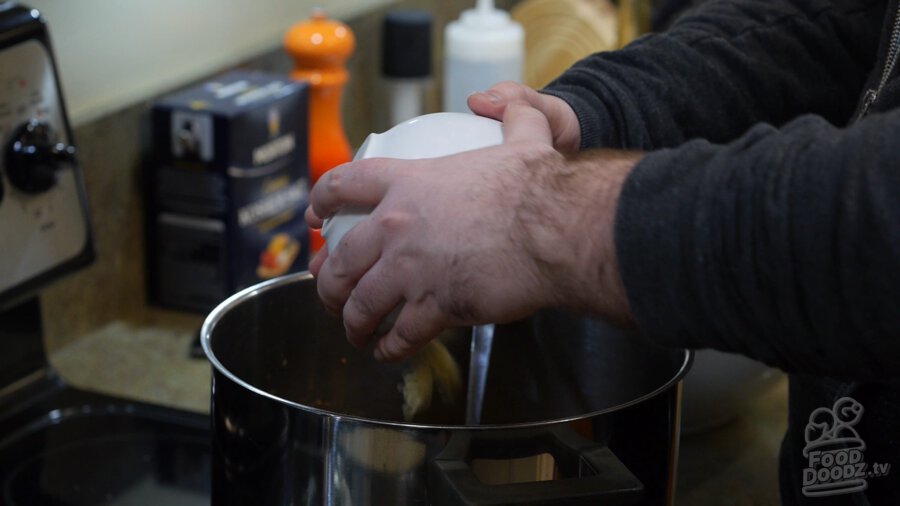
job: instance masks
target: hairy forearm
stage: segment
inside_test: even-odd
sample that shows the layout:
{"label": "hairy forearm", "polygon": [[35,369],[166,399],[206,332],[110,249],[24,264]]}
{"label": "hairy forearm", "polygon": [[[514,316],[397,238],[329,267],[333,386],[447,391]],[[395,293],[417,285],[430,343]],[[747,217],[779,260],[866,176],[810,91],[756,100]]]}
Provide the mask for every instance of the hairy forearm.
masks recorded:
{"label": "hairy forearm", "polygon": [[641,157],[642,153],[616,150],[590,150],[568,157],[554,153],[534,162],[535,166],[553,164],[557,170],[524,170],[532,180],[516,205],[514,233],[521,233],[523,246],[535,261],[542,276],[549,280],[550,300],[556,305],[595,314],[617,324],[630,325],[633,320],[619,271],[614,234],[615,215],[622,186],[629,173]]}

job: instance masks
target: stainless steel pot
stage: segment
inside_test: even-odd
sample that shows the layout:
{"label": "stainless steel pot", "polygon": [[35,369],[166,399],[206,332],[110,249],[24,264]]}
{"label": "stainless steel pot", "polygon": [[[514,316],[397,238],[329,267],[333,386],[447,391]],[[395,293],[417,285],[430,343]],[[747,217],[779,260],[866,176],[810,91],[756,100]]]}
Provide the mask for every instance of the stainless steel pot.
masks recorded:
{"label": "stainless steel pot", "polygon": [[[662,349],[593,320],[553,311],[542,312],[527,320],[497,327],[486,390],[482,425],[464,426],[464,406],[436,406],[413,424],[403,421],[399,386],[406,365],[375,363],[369,350],[356,350],[345,341],[341,321],[328,315],[319,301],[312,276],[304,272],[253,286],[226,300],[208,316],[202,331],[203,347],[213,366],[212,403],[214,467],[213,505],[357,505],[634,504],[657,505],[672,504],[679,425],[680,383],[692,360],[689,351]],[[449,332],[443,341],[467,375],[470,329]]]}

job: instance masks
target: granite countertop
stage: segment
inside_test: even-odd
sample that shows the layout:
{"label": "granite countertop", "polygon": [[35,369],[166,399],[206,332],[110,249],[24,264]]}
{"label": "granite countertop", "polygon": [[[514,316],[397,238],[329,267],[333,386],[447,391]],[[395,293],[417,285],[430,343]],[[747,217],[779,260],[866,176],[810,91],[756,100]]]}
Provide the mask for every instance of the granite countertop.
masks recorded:
{"label": "granite countertop", "polygon": [[63,378],[74,386],[119,397],[174,407],[200,413],[208,413],[210,400],[211,368],[207,360],[190,358],[189,348],[203,319],[198,319],[195,325],[157,327],[136,325],[125,321],[114,321],[63,347],[50,353],[50,362]]}
{"label": "granite countertop", "polygon": [[[82,388],[122,397],[203,413],[209,410],[210,365],[204,360],[189,357],[189,349],[200,323],[199,319],[172,329],[140,326],[123,321],[114,321],[50,355],[51,363],[68,382]],[[745,412],[727,424],[703,433],[683,436],[680,448],[676,506],[718,506],[722,504],[741,506],[778,504],[777,453],[786,426],[787,396],[786,380],[782,379],[774,387],[750,402]]]}

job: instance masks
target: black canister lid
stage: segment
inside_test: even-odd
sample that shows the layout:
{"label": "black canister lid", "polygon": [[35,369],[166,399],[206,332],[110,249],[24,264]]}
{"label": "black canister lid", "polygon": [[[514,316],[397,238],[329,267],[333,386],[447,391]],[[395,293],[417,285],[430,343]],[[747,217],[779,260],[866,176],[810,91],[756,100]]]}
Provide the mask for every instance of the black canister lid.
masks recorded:
{"label": "black canister lid", "polygon": [[383,23],[382,52],[382,72],[385,76],[399,78],[417,78],[426,77],[431,74],[431,35],[432,17],[428,12],[417,10],[400,10],[387,13]]}

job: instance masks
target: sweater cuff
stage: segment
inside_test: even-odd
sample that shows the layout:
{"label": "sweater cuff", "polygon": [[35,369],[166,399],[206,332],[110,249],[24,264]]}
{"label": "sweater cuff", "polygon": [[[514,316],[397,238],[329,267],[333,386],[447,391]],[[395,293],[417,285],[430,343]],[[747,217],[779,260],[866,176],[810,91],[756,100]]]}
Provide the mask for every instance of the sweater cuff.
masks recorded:
{"label": "sweater cuff", "polygon": [[[695,282],[689,274],[705,259],[693,257],[692,239],[685,224],[694,220],[694,207],[697,201],[696,196],[702,183],[702,171],[693,170],[701,160],[708,160],[704,153],[711,155],[711,145],[703,141],[694,141],[689,149],[668,149],[647,153],[632,171],[624,183],[619,200],[615,225],[615,238],[618,263],[631,308],[642,332],[651,339],[666,346],[694,348],[711,346],[705,339],[690,329],[687,322],[694,322],[702,318],[698,309],[698,287],[692,286]],[[690,163],[683,159],[689,151]]]}
{"label": "sweater cuff", "polygon": [[577,87],[556,85],[539,91],[541,93],[557,97],[565,101],[573,110],[578,118],[581,135],[580,150],[610,146],[613,141],[612,130],[609,126],[611,124],[603,109],[585,98],[584,91]]}

